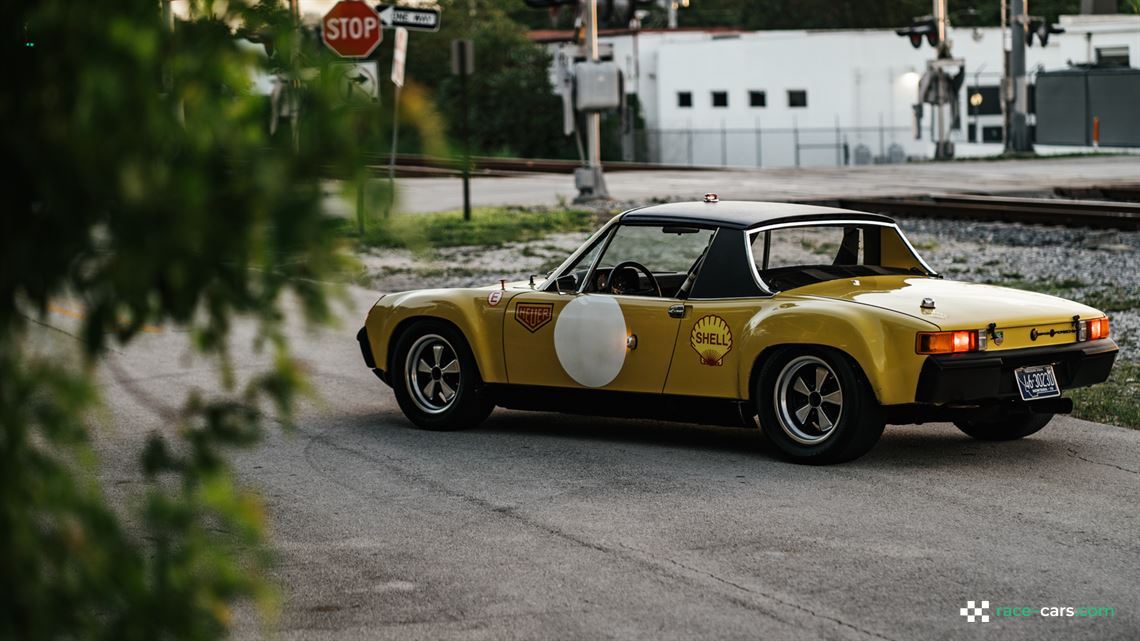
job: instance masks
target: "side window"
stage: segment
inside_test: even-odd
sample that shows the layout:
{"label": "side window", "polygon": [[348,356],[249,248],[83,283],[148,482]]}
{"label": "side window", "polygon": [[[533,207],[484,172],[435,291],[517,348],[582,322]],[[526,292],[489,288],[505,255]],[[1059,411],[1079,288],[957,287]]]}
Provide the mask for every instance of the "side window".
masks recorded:
{"label": "side window", "polygon": [[[562,274],[565,275],[573,275],[576,284],[580,283],[586,276],[588,271],[605,242],[609,234],[605,234],[597,238],[593,245],[585,252],[578,257]],[[550,288],[554,288],[553,282]]]}
{"label": "side window", "polygon": [[713,234],[713,230],[688,227],[676,227],[649,225],[622,225],[617,231],[599,264],[599,268],[610,268],[621,262],[634,261],[643,265],[654,273],[686,273],[707,246]]}
{"label": "side window", "polygon": [[[622,225],[617,229],[599,262],[596,271],[587,287],[587,291],[596,291],[620,293],[610,280],[613,269],[621,263],[632,262],[642,266],[652,274],[664,297],[675,297],[690,271],[702,256],[712,239],[715,230],[686,226],[639,225]],[[617,274],[627,281],[622,287],[625,293],[637,292],[640,296],[653,289],[649,278],[639,268],[625,268]],[[656,295],[655,289],[651,295]]]}

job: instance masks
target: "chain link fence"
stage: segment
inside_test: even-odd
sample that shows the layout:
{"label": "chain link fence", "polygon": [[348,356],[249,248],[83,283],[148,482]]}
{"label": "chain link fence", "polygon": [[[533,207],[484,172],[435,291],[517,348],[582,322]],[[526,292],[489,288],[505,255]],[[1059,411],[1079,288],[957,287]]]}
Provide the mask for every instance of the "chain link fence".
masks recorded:
{"label": "chain link fence", "polygon": [[644,129],[634,131],[632,160],[639,162],[689,166],[761,167],[840,166],[855,164],[898,163],[917,156],[925,157],[928,145],[915,140],[910,127],[845,127],[741,128],[724,127],[712,129],[680,128]]}

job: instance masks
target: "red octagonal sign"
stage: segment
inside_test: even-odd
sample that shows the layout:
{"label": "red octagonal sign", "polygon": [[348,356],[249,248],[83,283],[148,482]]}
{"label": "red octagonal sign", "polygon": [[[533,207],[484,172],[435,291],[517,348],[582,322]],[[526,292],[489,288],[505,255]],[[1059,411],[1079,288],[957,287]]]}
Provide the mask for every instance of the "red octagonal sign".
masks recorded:
{"label": "red octagonal sign", "polygon": [[380,17],[374,9],[365,2],[358,0],[341,0],[322,18],[322,38],[328,47],[343,57],[368,57],[382,41],[382,30]]}

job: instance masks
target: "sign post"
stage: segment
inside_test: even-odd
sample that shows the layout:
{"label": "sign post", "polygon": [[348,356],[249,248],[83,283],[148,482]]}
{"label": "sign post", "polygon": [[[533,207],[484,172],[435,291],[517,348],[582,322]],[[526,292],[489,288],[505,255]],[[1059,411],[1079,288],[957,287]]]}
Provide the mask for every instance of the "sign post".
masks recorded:
{"label": "sign post", "polygon": [[458,39],[452,41],[452,73],[458,75],[460,80],[460,94],[462,117],[462,134],[464,154],[462,169],[463,182],[464,220],[470,220],[471,216],[469,179],[470,181],[470,158],[467,78],[474,70],[474,59],[473,42],[468,39]]}
{"label": "sign post", "polygon": [[[360,0],[339,0],[321,20],[321,34],[323,42],[333,51],[343,58],[368,58],[380,44],[383,35],[380,17],[372,7]],[[362,237],[364,233],[364,182],[366,178],[362,176],[357,188],[357,214],[358,230]]]}
{"label": "sign post", "polygon": [[394,96],[392,132],[392,143],[389,167],[389,182],[390,192],[389,211],[393,208],[395,196],[394,177],[396,161],[398,137],[398,120],[400,93],[403,85],[407,46],[409,34],[407,29],[403,27],[396,27],[391,74],[391,80],[395,87]]}

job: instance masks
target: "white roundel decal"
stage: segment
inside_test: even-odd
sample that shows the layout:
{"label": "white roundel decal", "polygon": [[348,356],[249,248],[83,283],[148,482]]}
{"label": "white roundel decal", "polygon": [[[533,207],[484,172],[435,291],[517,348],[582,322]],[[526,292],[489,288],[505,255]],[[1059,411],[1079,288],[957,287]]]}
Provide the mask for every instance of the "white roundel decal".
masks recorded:
{"label": "white roundel decal", "polygon": [[554,340],[557,357],[563,369],[574,380],[585,387],[602,387],[613,381],[621,371],[625,359],[627,332],[623,313],[619,304],[613,297],[602,295],[579,295],[564,307],[558,315],[554,331]]}

